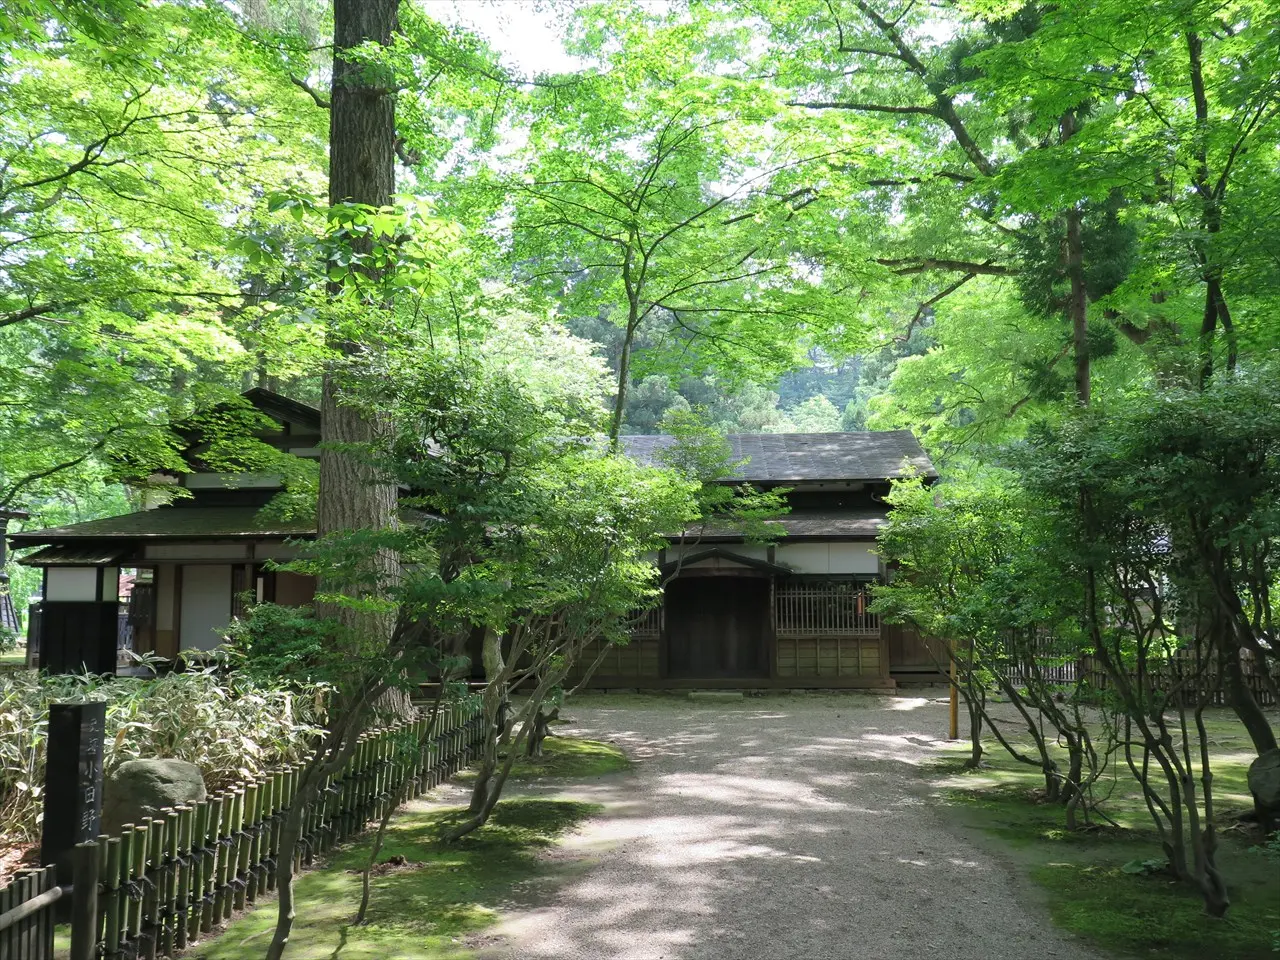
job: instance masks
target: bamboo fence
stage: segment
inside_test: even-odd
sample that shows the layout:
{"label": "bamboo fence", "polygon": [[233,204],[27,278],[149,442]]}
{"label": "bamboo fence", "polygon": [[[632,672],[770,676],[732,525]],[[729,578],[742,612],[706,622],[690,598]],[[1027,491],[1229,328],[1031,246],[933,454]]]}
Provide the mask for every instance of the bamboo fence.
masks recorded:
{"label": "bamboo fence", "polygon": [[[234,786],[196,804],[168,809],[144,823],[125,825],[118,836],[103,835],[76,848],[72,886],[54,886],[52,866],[24,874],[0,892],[0,960],[53,960],[54,903],[71,896],[71,960],[88,960],[93,957],[170,957],[276,888],[280,833],[298,787],[302,765],[289,765]],[[363,830],[369,822],[380,819],[407,778],[406,799],[412,799],[442,782],[472,759],[485,738],[482,706],[473,698],[465,703],[442,704],[434,736],[428,736],[429,717],[425,714],[362,736],[345,769],[325,781],[303,814],[302,836],[295,855],[295,871],[311,864],[314,858]]]}

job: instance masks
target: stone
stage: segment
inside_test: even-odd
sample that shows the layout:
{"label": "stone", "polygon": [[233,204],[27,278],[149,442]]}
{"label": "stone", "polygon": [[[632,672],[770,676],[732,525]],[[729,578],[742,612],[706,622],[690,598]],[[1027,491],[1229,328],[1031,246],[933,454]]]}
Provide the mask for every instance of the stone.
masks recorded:
{"label": "stone", "polygon": [[1246,778],[1265,832],[1270,832],[1280,821],[1280,748],[1273,748],[1262,753],[1251,764]]}
{"label": "stone", "polygon": [[688,697],[691,701],[716,702],[743,701],[744,697],[743,692],[739,690],[735,691],[726,690],[722,691],[711,691],[695,690],[689,692]]}
{"label": "stone", "polygon": [[138,824],[155,817],[164,809],[183,804],[194,804],[206,799],[206,789],[200,769],[193,763],[176,759],[144,759],[124,762],[114,769],[105,779],[102,815],[102,832],[112,835],[118,834],[123,825],[129,823]]}

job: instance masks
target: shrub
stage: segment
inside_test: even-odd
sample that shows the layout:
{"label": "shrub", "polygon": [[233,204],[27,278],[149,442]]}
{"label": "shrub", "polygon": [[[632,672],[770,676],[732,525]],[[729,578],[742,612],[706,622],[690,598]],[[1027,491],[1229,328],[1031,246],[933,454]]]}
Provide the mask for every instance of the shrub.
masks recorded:
{"label": "shrub", "polygon": [[0,676],[0,844],[29,843],[39,839],[49,704],[57,702],[106,701],[104,768],[108,772],[121,763],[131,759],[169,757],[191,761],[200,767],[210,790],[216,790],[283,763],[308,756],[308,740],[320,718],[324,700],[321,687],[302,691],[238,676],[221,676],[211,668],[150,678],[79,676],[42,676],[30,670]]}

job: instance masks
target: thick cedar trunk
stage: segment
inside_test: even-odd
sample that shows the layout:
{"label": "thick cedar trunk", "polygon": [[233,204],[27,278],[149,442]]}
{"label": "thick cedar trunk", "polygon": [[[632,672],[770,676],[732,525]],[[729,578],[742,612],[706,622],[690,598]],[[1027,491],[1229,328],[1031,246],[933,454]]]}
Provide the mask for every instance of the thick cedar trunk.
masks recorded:
{"label": "thick cedar trunk", "polygon": [[[344,60],[344,52],[369,40],[387,46],[398,25],[398,0],[337,0],[335,7],[335,51],[330,118],[330,204],[350,202],[380,207],[391,203],[394,188],[395,138],[394,95],[369,68]],[[321,450],[317,532],[387,527],[394,518],[395,487],[377,483],[370,469],[342,451]],[[331,374],[325,376],[321,408],[322,443],[366,444],[376,436],[377,420],[356,407],[343,405],[340,386]],[[341,339],[333,345],[349,356],[359,350],[361,345]]]}
{"label": "thick cedar trunk", "polygon": [[[395,124],[393,91],[368,68],[346,61],[346,52],[369,41],[388,46],[398,26],[399,0],[334,0],[334,60],[330,118],[330,204],[353,202],[378,207],[390,204],[394,188]],[[395,520],[395,486],[377,482],[373,470],[346,452],[324,448],[332,443],[366,445],[377,435],[378,422],[355,406],[344,404],[340,379],[329,369],[324,375],[321,406],[321,449],[317,525],[319,535],[345,530],[384,529]],[[299,833],[295,820],[303,800],[316,785],[304,780],[283,831],[277,924],[267,952],[267,960],[279,960],[287,946],[294,918],[291,862]],[[391,620],[333,605],[317,604],[317,615],[333,617],[356,636],[380,633],[382,641],[391,641]],[[342,336],[330,343],[345,356],[355,355],[362,346]],[[342,733],[331,733],[353,742],[364,720],[362,709],[361,720]],[[344,584],[321,583],[321,590],[342,591]],[[395,563],[388,555],[375,561],[381,565]],[[335,296],[342,293],[340,285],[329,291]],[[378,310],[383,304],[369,303],[370,310]]]}
{"label": "thick cedar trunk", "polygon": [[[1070,287],[1066,313],[1071,324],[1075,366],[1076,400],[1082,406],[1088,406],[1091,396],[1090,363],[1087,330],[1087,300],[1083,266],[1083,246],[1081,224],[1082,217],[1079,207],[1074,204],[1065,211],[1066,224],[1065,265]],[[1075,111],[1066,111],[1060,120],[1060,140],[1064,143],[1073,137],[1076,131]]]}
{"label": "thick cedar trunk", "polygon": [[[370,40],[386,47],[398,27],[398,0],[337,0],[335,7],[335,50],[330,117],[330,204],[355,203],[378,207],[390,205],[394,189],[395,139],[394,96],[375,68],[346,61],[344,52]],[[395,523],[396,487],[380,481],[369,466],[347,452],[325,448],[332,444],[366,446],[377,437],[380,426],[377,416],[344,402],[340,378],[331,369],[324,377],[321,405],[321,451],[317,527],[320,535],[346,530],[383,529]],[[335,618],[354,635],[377,638],[390,632],[390,619],[336,605],[317,604],[317,614]],[[331,345],[349,358],[368,346],[335,337]],[[323,584],[321,589],[336,593],[367,591],[367,585]],[[395,562],[392,556],[381,555],[374,561],[385,575]],[[371,312],[382,308],[384,304],[369,302]],[[336,296],[342,292],[340,284],[330,290]]]}

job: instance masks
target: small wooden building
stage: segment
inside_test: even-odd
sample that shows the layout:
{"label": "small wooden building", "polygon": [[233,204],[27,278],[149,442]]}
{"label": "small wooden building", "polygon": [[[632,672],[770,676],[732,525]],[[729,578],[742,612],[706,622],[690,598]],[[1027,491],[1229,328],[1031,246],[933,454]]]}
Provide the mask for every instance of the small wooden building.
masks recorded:
{"label": "small wooden building", "polygon": [[[934,664],[913,634],[881,625],[868,608],[869,588],[885,574],[874,543],[888,513],[883,500],[891,479],[909,471],[936,477],[927,456],[909,431],[870,433],[737,435],[729,438],[735,459],[745,463],[732,482],[787,489],[791,512],[779,521],[784,536],[771,546],[751,544],[731,531],[675,538],[656,559],[667,581],[664,602],[636,627],[631,644],[609,648],[592,682],[601,687],[885,687],[916,673],[933,673]],[[315,537],[313,524],[271,519],[262,509],[282,487],[280,476],[214,473],[201,465],[202,444],[196,436],[186,454],[193,471],[170,478],[189,493],[165,506],[117,517],[9,535],[14,548],[35,549],[20,561],[44,569],[43,598],[30,625],[41,668],[57,671],[115,671],[122,647],[171,659],[181,651],[216,646],[246,597],[292,605],[310,604],[316,587],[313,578],[266,568],[297,554],[293,541]],[[266,419],[257,439],[302,458],[318,458],[319,411],[265,390],[251,390],[245,396]],[[624,437],[625,451],[640,462],[657,463],[670,437]]]}
{"label": "small wooden building", "polygon": [[[869,609],[871,587],[886,575],[874,545],[889,510],[883,499],[893,479],[913,472],[933,481],[937,475],[926,454],[910,432],[730,435],[733,459],[743,463],[730,482],[766,489],[786,489],[791,512],[777,522],[783,536],[771,545],[749,544],[740,533],[725,531],[677,536],[657,559],[666,582],[663,603],[633,630],[633,643],[608,649],[590,684],[599,687],[886,688],[903,679],[933,675],[935,663],[914,632],[882,623]],[[625,451],[641,463],[658,463],[670,437],[634,436],[622,439]]]}
{"label": "small wooden building", "polygon": [[[210,649],[223,641],[222,633],[247,596],[294,605],[310,604],[314,594],[314,578],[266,569],[267,560],[288,560],[297,552],[286,540],[315,537],[313,523],[269,519],[260,509],[282,488],[280,476],[217,473],[201,467],[202,444],[196,436],[186,454],[193,471],[169,478],[189,494],[160,507],[126,515],[9,535],[14,548],[40,547],[19,562],[44,569],[42,601],[35,609],[28,635],[37,646],[39,667],[55,671],[115,672],[122,647],[171,659],[181,650]],[[315,409],[262,389],[244,394],[270,424],[257,433],[260,440],[300,457],[318,459],[319,413]]]}

